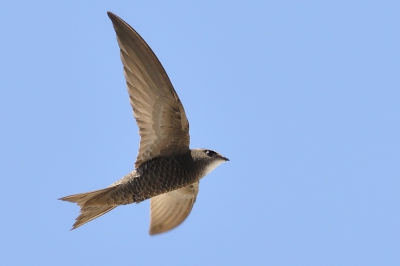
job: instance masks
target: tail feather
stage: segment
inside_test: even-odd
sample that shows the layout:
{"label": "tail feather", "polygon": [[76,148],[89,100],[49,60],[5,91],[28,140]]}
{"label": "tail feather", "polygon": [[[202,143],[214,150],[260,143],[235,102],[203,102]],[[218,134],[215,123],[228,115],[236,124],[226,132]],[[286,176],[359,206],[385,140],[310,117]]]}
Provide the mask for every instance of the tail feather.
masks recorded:
{"label": "tail feather", "polygon": [[91,221],[112,210],[118,206],[111,198],[111,194],[118,188],[116,186],[90,192],[72,195],[61,198],[59,199],[61,200],[70,202],[75,203],[81,207],[80,211],[80,215],[77,217],[72,229],[71,230],[75,229],[86,223]]}
{"label": "tail feather", "polygon": [[70,230],[73,230],[83,225],[84,224],[89,222],[101,216],[117,207],[118,206],[99,206],[95,207],[85,207],[81,209],[81,213],[75,220],[77,221],[73,224],[73,228]]}

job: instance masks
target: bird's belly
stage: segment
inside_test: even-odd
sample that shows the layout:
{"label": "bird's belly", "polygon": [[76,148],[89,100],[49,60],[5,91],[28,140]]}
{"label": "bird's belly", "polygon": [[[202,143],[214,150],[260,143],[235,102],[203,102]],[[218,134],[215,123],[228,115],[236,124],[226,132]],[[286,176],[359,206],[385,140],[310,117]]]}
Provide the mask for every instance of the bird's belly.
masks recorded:
{"label": "bird's belly", "polygon": [[[132,196],[132,201],[137,203],[155,196],[187,186],[197,181],[196,177],[188,171],[188,162],[186,162],[185,158],[156,158],[140,166],[137,170],[138,176],[128,181],[121,189]],[[126,203],[132,203],[131,201]]]}

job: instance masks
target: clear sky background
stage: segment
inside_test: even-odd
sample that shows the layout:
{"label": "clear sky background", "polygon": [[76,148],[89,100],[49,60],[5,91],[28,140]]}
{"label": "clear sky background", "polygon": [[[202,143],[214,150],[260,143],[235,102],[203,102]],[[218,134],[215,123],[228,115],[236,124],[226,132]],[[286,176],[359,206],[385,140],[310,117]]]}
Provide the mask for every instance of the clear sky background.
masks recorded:
{"label": "clear sky background", "polygon": [[[0,166],[1,186],[0,255],[2,265],[400,265],[400,1],[154,1],[141,1],[1,1],[0,32]],[[191,147],[204,147],[216,150],[230,159],[202,180],[197,201],[189,218],[178,228],[165,234],[153,237],[148,236],[149,202],[120,207],[74,231],[69,231],[79,211],[78,206],[56,200],[62,196],[103,188],[132,170],[138,148],[139,136],[129,103],[115,33],[106,11],[112,11],[133,26],[150,45],[162,63],[183,103],[190,123]]]}

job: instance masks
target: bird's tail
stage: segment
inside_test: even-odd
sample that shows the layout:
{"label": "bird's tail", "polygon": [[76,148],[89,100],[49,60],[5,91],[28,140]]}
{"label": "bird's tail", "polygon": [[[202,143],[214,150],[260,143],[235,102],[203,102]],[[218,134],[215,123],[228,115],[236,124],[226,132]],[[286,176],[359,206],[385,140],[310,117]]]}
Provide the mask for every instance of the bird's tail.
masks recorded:
{"label": "bird's tail", "polygon": [[112,195],[119,186],[114,186],[103,189],[90,192],[72,195],[61,198],[59,199],[61,200],[70,202],[75,203],[80,206],[80,215],[77,217],[72,229],[71,230],[75,229],[84,224],[91,221],[112,210],[119,205],[109,201]]}

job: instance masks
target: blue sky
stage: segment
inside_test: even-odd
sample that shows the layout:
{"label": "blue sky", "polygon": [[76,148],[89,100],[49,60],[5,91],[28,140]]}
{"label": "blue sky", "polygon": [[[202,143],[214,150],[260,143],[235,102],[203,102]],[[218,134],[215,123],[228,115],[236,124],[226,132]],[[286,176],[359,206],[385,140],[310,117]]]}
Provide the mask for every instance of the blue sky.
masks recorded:
{"label": "blue sky", "polygon": [[[80,1],[4,1],[0,4],[1,14],[0,84],[2,95],[0,99],[0,173],[3,183],[0,199],[3,204],[0,224],[1,260],[4,265],[400,265],[400,172],[399,168],[400,152],[400,3],[396,1],[220,1],[98,1],[91,4]],[[126,21],[142,35],[160,59],[184,105],[190,123],[191,147],[212,148],[230,159],[201,181],[199,196],[190,217],[178,228],[168,233],[153,237],[148,236],[149,202],[120,207],[74,231],[69,231],[79,211],[78,206],[57,200],[61,196],[103,188],[132,170],[139,144],[138,130],[128,100],[116,38],[106,11],[112,11]]]}

